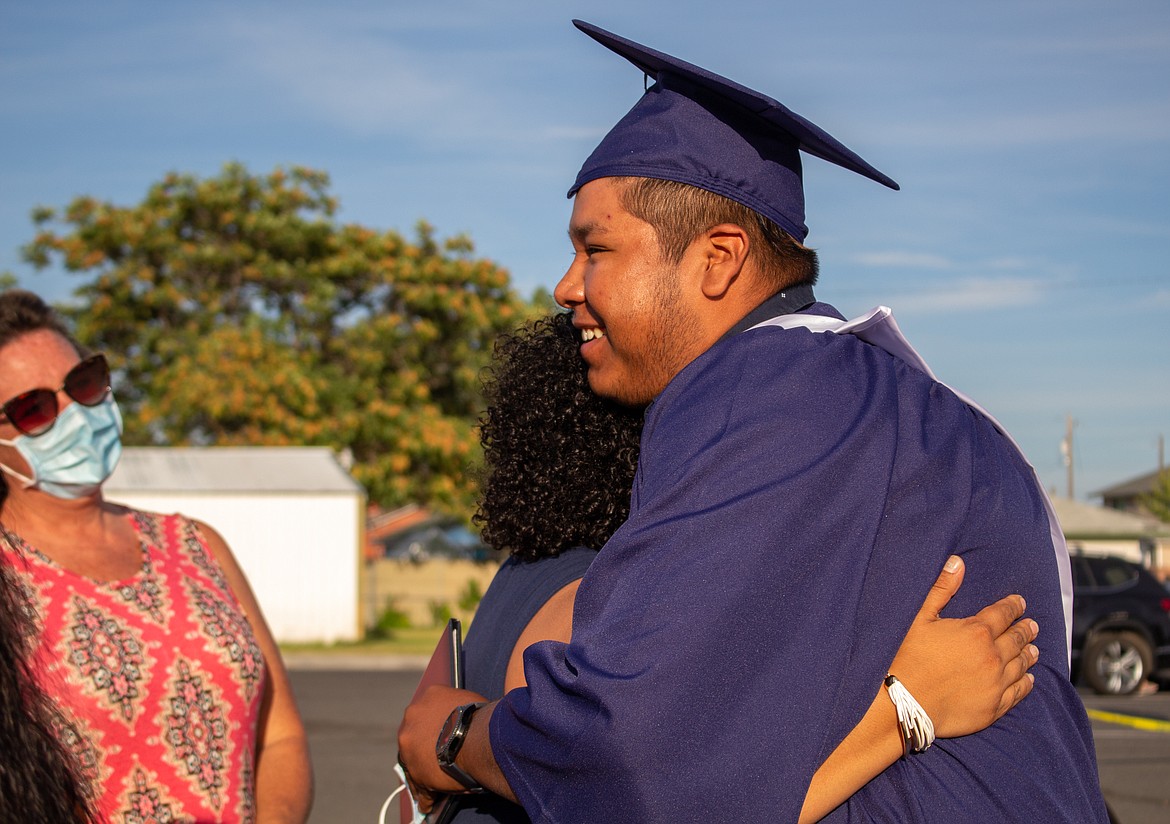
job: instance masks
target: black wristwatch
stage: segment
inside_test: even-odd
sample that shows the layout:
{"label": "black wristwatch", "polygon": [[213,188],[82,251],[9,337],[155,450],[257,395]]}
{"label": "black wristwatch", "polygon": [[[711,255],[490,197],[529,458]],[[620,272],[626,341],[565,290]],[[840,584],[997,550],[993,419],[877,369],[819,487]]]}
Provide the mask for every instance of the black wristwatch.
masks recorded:
{"label": "black wristwatch", "polygon": [[484,790],[473,777],[454,762],[464,742],[474,713],[486,704],[484,702],[461,705],[452,711],[443,726],[436,743],[436,753],[439,764],[443,771],[463,785],[468,792],[483,792]]}

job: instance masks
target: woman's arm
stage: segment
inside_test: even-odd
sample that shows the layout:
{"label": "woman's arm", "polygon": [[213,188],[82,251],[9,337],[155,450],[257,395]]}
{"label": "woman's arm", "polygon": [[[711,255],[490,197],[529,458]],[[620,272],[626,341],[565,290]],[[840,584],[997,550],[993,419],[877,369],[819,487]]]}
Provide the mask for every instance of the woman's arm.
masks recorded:
{"label": "woman's arm", "polygon": [[[965,568],[960,557],[953,555],[931,590],[890,667],[931,716],[938,738],[963,736],[987,727],[1023,698],[1033,687],[1028,669],[1036,662],[1038,651],[1030,643],[1036,636],[1036,624],[1029,619],[1013,626],[1025,611],[1022,597],[1009,596],[968,619],[940,619],[939,614],[961,586]],[[813,777],[800,817],[802,824],[819,820],[904,755],[894,706],[883,684],[879,689],[865,716],[821,766]],[[504,691],[525,685],[522,656],[527,646],[542,640],[571,640],[573,602],[580,583],[579,579],[562,588],[534,615],[511,652]]]}
{"label": "woman's arm", "polygon": [[544,640],[562,641],[566,642],[570,641],[572,630],[572,616],[576,593],[582,579],[577,579],[567,584],[550,597],[527,624],[510,654],[506,671],[504,692],[527,685],[523,669],[523,653],[531,644]]}
{"label": "woman's arm", "polygon": [[312,804],[313,782],[307,738],[280,653],[247,580],[223,538],[206,524],[196,522],[208,545],[224,572],[232,591],[244,610],[265,660],[268,673],[262,704],[256,748],[255,791],[256,795],[257,824],[305,824]]}
{"label": "woman's arm", "polygon": [[[1031,643],[1039,629],[1032,619],[1020,620],[1026,605],[1020,596],[1009,596],[965,619],[942,619],[938,615],[961,585],[964,569],[961,559],[953,555],[934,584],[890,667],[931,717],[938,737],[956,737],[983,730],[1023,699],[1032,689],[1032,676],[1026,671],[1037,661],[1038,651]],[[902,756],[902,742],[893,705],[881,684],[866,715],[817,770],[808,789],[799,821],[803,824],[820,820]],[[412,766],[411,785],[416,798],[428,810],[432,787],[441,792],[458,791],[454,781],[437,769],[432,746],[449,711],[459,704],[483,698],[451,688],[433,687],[408,706],[398,737],[400,752]],[[494,702],[477,712],[456,762],[489,789],[511,800],[516,800],[493,757],[487,734]],[[561,603],[541,620],[565,633],[565,617],[571,622],[571,604]],[[514,659],[530,643],[546,638],[531,623],[513,650]]]}
{"label": "woman's arm", "polygon": [[[964,567],[959,556],[952,556],[926,598],[890,668],[931,717],[938,738],[956,737],[983,730],[1023,699],[1032,690],[1032,677],[1028,670],[1038,659],[1038,651],[1032,643],[1039,629],[1033,620],[1020,620],[1026,604],[1019,595],[1008,596],[967,619],[943,619],[938,616],[962,583]],[[818,821],[901,757],[903,747],[894,707],[883,684],[879,689],[866,715],[814,774],[799,819],[802,824]]]}

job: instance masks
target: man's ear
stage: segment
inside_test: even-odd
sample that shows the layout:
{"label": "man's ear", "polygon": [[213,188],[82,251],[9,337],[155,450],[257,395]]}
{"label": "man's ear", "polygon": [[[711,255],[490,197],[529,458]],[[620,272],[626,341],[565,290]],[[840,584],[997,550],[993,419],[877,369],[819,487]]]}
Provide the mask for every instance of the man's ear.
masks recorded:
{"label": "man's ear", "polygon": [[743,269],[746,262],[750,244],[747,234],[742,227],[731,223],[723,223],[715,226],[705,232],[701,237],[705,265],[701,285],[703,293],[707,298],[717,300],[723,298]]}

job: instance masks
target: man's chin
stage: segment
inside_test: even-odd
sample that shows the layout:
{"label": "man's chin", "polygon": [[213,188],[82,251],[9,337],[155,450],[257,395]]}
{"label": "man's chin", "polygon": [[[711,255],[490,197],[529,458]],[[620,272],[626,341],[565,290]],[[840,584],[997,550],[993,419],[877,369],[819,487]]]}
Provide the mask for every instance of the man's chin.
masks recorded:
{"label": "man's chin", "polygon": [[616,387],[612,385],[612,381],[607,380],[604,370],[596,366],[588,365],[587,374],[587,381],[594,394],[607,399],[617,401]]}
{"label": "man's chin", "polygon": [[590,365],[587,374],[587,380],[591,390],[600,397],[620,405],[635,408],[643,408],[649,404],[652,398],[644,399],[638,395],[635,382],[622,378],[603,368]]}

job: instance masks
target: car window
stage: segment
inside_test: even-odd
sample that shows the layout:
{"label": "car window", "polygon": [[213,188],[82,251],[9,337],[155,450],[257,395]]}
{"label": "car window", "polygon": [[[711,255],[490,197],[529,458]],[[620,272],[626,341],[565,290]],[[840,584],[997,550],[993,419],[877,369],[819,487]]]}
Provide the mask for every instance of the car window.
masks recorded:
{"label": "car window", "polygon": [[1117,558],[1103,557],[1090,560],[1094,578],[1098,586],[1107,587],[1119,587],[1131,583],[1138,578],[1137,570],[1130,564]]}
{"label": "car window", "polygon": [[450,528],[446,531],[447,538],[454,544],[467,547],[476,545],[480,543],[480,539],[473,533],[465,527],[461,525],[457,525]]}
{"label": "car window", "polygon": [[1080,588],[1089,588],[1095,585],[1093,574],[1087,559],[1083,557],[1073,556],[1071,560],[1073,582],[1075,587]]}

